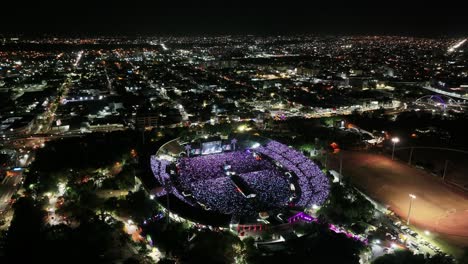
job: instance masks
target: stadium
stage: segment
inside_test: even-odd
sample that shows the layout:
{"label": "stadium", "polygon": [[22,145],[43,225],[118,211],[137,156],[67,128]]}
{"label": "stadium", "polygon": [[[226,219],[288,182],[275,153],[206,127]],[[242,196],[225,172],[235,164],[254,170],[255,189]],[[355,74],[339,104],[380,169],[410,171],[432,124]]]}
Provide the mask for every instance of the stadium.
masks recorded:
{"label": "stadium", "polygon": [[179,138],[168,142],[159,149],[156,154],[151,156],[151,169],[157,181],[161,187],[154,193],[162,201],[167,198],[167,209],[174,213],[198,223],[222,226],[230,224],[251,224],[260,221],[267,223],[284,220],[274,216],[285,215],[323,204],[329,195],[329,180],[315,163],[296,150],[276,141],[256,136],[238,136],[234,137],[216,138],[200,137],[185,141]]}

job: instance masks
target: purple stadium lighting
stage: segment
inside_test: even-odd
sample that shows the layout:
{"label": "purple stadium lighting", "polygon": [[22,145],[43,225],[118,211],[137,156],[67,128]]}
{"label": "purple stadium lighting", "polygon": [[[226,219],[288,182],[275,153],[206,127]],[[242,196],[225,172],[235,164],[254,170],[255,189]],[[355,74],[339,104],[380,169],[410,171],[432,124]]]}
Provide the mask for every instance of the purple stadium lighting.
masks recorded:
{"label": "purple stadium lighting", "polygon": [[[367,239],[359,236],[347,231],[344,229],[336,226],[332,224],[329,224],[329,229],[334,232],[336,233],[340,233],[344,234],[349,238],[359,241],[367,245],[368,241]],[[303,212],[300,212],[295,215],[287,219],[289,223],[294,223],[300,221],[309,222],[316,222],[319,220],[318,219],[307,214]]]}
{"label": "purple stadium lighting", "polygon": [[[187,152],[187,157],[180,157],[175,164],[155,156],[151,157],[151,167],[157,181],[163,186],[168,187],[158,193],[158,197],[171,193],[185,203],[211,211],[241,216],[255,216],[259,212],[293,205],[301,207],[306,207],[323,204],[329,195],[329,181],[317,165],[307,158],[300,152],[276,141],[270,141],[263,145],[256,143],[255,149],[240,149],[232,151],[205,155],[189,155],[190,145],[183,146]],[[245,184],[255,196],[255,203],[243,196],[237,186],[238,180]],[[230,142],[235,150],[238,139],[232,139]],[[304,214],[299,216],[304,220],[314,220]],[[232,175],[237,175],[235,179],[237,183],[233,183]],[[168,175],[170,170],[172,175]]]}
{"label": "purple stadium lighting", "polygon": [[317,222],[317,218],[315,218],[303,212],[300,212],[295,215],[289,218],[288,217],[288,222],[291,223],[298,222],[296,221],[302,220],[306,222]]}
{"label": "purple stadium lighting", "polygon": [[234,151],[236,150],[237,139],[235,138],[234,137],[231,141],[231,144]]}
{"label": "purple stadium lighting", "polygon": [[190,155],[191,145],[187,144],[186,146],[185,144],[185,148],[187,157],[191,156]]}

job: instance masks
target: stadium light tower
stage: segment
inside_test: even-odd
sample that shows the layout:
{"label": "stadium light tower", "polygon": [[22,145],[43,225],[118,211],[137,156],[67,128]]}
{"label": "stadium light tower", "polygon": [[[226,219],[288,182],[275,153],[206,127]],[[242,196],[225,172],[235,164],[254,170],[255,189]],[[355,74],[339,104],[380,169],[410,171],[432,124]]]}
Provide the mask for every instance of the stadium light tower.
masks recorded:
{"label": "stadium light tower", "polygon": [[234,151],[236,150],[237,139],[235,138],[234,137],[231,141],[231,144]]}
{"label": "stadium light tower", "polygon": [[417,198],[416,197],[414,194],[409,194],[410,199],[409,210],[408,209],[407,225],[411,224],[410,223],[410,217],[411,213],[412,205],[413,200]]}
{"label": "stadium light tower", "polygon": [[390,140],[393,142],[392,155],[392,160],[394,160],[394,155],[396,142],[397,143],[400,141],[398,137],[395,137]]}
{"label": "stadium light tower", "polygon": [[185,148],[187,157],[191,157],[190,156],[191,145],[187,144],[186,146],[185,144]]}

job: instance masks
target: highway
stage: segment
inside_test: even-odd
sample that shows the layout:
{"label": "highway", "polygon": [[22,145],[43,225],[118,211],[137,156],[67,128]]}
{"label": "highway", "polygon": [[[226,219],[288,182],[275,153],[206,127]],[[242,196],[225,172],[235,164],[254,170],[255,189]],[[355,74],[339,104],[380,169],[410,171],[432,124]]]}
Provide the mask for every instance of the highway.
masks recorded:
{"label": "highway", "polygon": [[422,88],[430,91],[433,92],[447,96],[455,98],[464,100],[468,100],[468,96],[453,92],[449,92],[444,90],[438,89],[434,87],[429,86],[425,85],[427,86],[422,86]]}

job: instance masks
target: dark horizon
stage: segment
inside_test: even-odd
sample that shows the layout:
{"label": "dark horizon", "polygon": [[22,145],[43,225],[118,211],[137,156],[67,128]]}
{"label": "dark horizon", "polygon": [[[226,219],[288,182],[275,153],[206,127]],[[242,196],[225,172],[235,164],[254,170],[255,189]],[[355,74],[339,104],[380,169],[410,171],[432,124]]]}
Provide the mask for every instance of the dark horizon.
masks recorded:
{"label": "dark horizon", "polygon": [[379,3],[364,1],[351,3],[338,0],[305,4],[301,4],[289,1],[282,6],[274,3],[261,3],[230,2],[219,5],[207,1],[196,4],[177,1],[161,4],[138,0],[130,2],[127,6],[120,3],[106,1],[97,3],[89,3],[83,1],[71,0],[65,5],[32,3],[25,6],[18,3],[6,3],[2,9],[8,11],[3,17],[3,26],[0,30],[0,34],[34,36],[46,34],[52,35],[69,36],[121,35],[125,36],[182,35],[192,36],[205,35],[271,35],[308,34],[331,35],[393,35],[416,36],[459,36],[468,34],[468,22],[463,10],[459,5],[446,2],[436,5],[419,1],[404,3],[400,1],[390,1]]}

